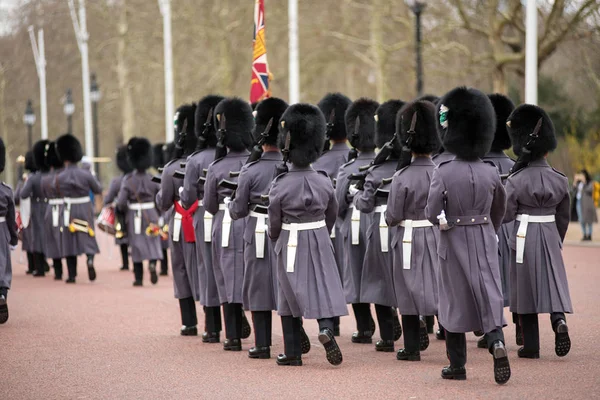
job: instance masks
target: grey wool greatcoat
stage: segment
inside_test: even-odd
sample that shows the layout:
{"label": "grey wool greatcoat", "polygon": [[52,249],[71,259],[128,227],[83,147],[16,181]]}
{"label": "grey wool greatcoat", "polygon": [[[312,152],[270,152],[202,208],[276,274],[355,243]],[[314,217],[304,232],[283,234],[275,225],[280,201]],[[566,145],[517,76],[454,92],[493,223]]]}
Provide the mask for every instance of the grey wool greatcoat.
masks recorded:
{"label": "grey wool greatcoat", "polygon": [[[511,255],[511,251],[509,245],[509,240],[515,224],[512,221],[507,223],[503,223],[498,233],[499,261],[502,283],[502,289],[505,307],[509,306],[510,300],[510,280],[509,276]],[[484,161],[493,162],[501,175],[508,174],[513,166],[515,162],[503,152],[489,152],[483,159]]]}
{"label": "grey wool greatcoat", "polygon": [[453,160],[455,157],[455,155],[445,150],[444,151],[433,156],[432,160],[436,166],[444,162]]}
{"label": "grey wool greatcoat", "polygon": [[510,272],[511,288],[510,311],[521,314],[563,312],[572,314],[573,310],[569,292],[568,282],[562,255],[562,245],[570,219],[570,202],[568,180],[565,176],[551,168],[544,158],[530,163],[527,167],[510,176],[506,184],[508,198],[505,221],[514,221],[519,214],[540,215],[555,215],[555,222],[543,223],[535,223],[529,222],[526,233],[523,263],[516,264],[516,235],[521,222],[515,220],[515,225],[510,237],[511,257],[511,268]]}
{"label": "grey wool greatcoat", "polygon": [[266,228],[264,235],[265,246],[263,258],[257,258],[256,245],[256,238],[257,218],[248,214],[257,205],[264,205],[261,195],[268,194],[277,165],[282,163],[282,155],[278,152],[265,152],[260,159],[252,163],[247,164],[242,167],[238,180],[238,187],[234,198],[228,206],[232,219],[236,220],[248,217],[244,233],[244,261],[243,304],[245,310],[254,311],[268,311],[277,309],[277,267],[273,244],[266,236]]}
{"label": "grey wool greatcoat", "polygon": [[[58,173],[56,181],[57,189],[63,198],[80,198],[89,197],[91,192],[95,194],[102,194],[102,186],[89,170],[81,168],[74,164],[70,164],[63,169]],[[64,257],[83,255],[81,254],[92,255],[99,253],[99,249],[96,241],[96,237],[83,232],[70,232],[68,228],[64,226],[62,238],[63,252]],[[72,204],[70,207],[70,221],[77,219],[87,221],[88,225],[95,231],[94,222],[94,209],[91,201],[81,204]]]}
{"label": "grey wool greatcoat", "polygon": [[[159,185],[151,181],[151,175],[145,172],[135,171],[128,174],[123,178],[120,189],[118,193],[117,208],[122,212],[126,212],[127,228],[127,233],[132,260],[135,264],[147,260],[158,260],[162,259],[162,252],[160,236],[147,236],[146,229],[151,223],[158,226],[159,213],[156,207],[139,211],[131,209],[130,204],[139,203],[155,203],[156,195],[160,189]],[[141,230],[136,233],[134,220],[137,212],[141,213]]]}
{"label": "grey wool greatcoat", "polygon": [[392,277],[392,261],[390,245],[393,229],[388,229],[387,242],[389,252],[382,252],[380,234],[381,212],[376,211],[376,207],[387,205],[386,199],[376,196],[376,191],[381,185],[383,179],[390,178],[394,175],[398,160],[390,160],[370,168],[365,181],[364,190],[358,192],[354,197],[354,206],[360,211],[366,214],[370,214],[370,223],[367,230],[367,246],[363,262],[359,302],[377,304],[385,306],[396,307],[396,302]]}
{"label": "grey wool greatcoat", "polygon": [[[331,318],[348,314],[340,276],[336,264],[332,242],[329,237],[335,223],[338,208],[332,183],[325,173],[315,171],[312,167],[300,168],[291,165],[288,173],[280,175],[273,181],[269,196],[268,214],[269,218],[269,236],[275,242],[275,252],[277,256],[277,270],[279,287],[278,294],[278,314],[282,316],[304,317],[310,319]],[[326,226],[318,229],[298,231],[297,238],[296,256],[293,272],[288,272],[287,256],[290,231],[282,229],[282,224],[316,222],[325,220]]]}
{"label": "grey wool greatcoat", "polygon": [[156,204],[159,211],[168,212],[169,236],[169,245],[171,249],[171,262],[173,274],[174,292],[175,298],[182,299],[192,297],[196,300],[199,300],[199,279],[196,258],[196,252],[195,243],[186,242],[183,233],[183,226],[178,237],[174,238],[174,222],[175,212],[173,208],[175,202],[179,202],[179,189],[183,184],[183,180],[173,176],[174,171],[180,170],[180,163],[186,160],[183,158],[176,158],[163,167],[160,189],[156,196]]}
{"label": "grey wool greatcoat", "polygon": [[403,221],[407,220],[420,221],[427,220],[425,212],[431,179],[435,165],[429,157],[418,157],[413,159],[410,165],[396,173],[392,181],[387,206],[386,221],[389,226],[397,226],[392,238],[391,248],[392,256],[392,272],[398,310],[401,315],[436,315],[438,310],[438,288],[437,277],[439,273],[439,263],[436,250],[439,240],[439,230],[437,226],[412,228],[410,268],[404,267],[403,239],[406,228],[398,225]]}
{"label": "grey wool greatcoat", "polygon": [[357,158],[343,165],[339,170],[335,191],[338,204],[338,219],[341,223],[339,229],[340,237],[343,242],[344,252],[343,250],[344,259],[342,265],[342,280],[347,304],[359,303],[363,265],[367,243],[367,230],[372,218],[372,213],[366,214],[359,211],[360,217],[358,244],[352,244],[352,216],[354,208],[352,201],[352,196],[348,194],[349,187],[352,183],[349,179],[352,174],[359,173],[359,167],[369,164],[375,158],[375,151],[360,153]]}
{"label": "grey wool greatcoat", "polygon": [[[121,189],[121,185],[123,180],[126,175],[120,175],[113,178],[110,183],[108,191],[106,195],[103,200],[103,207],[109,206],[116,201],[119,194],[119,190]],[[129,244],[129,238],[127,234],[121,238],[115,238],[115,245]]]}
{"label": "grey wool greatcoat", "polygon": [[[438,224],[437,216],[445,209],[447,221],[454,227],[445,231],[441,231],[437,251],[439,258],[439,304],[438,317],[441,324],[450,332],[456,333],[476,331],[488,332],[505,325],[503,314],[503,299],[498,258],[498,245],[496,235],[502,222],[506,205],[506,193],[495,167],[480,160],[474,161],[467,161],[457,158],[452,161],[442,163],[434,169],[425,212],[426,217],[434,224]],[[447,205],[444,204],[444,192],[447,192]]]}
{"label": "grey wool greatcoat", "polygon": [[[43,195],[47,198],[49,203],[46,209],[44,217],[44,235],[45,249],[44,253],[47,258],[54,259],[59,259],[63,258],[62,243],[62,229],[63,221],[62,217],[64,208],[64,205],[58,204],[49,204],[54,200],[63,198],[58,192],[56,185],[57,176],[62,169],[54,170],[43,176],[41,183]],[[58,214],[58,221],[53,216],[53,212]]]}
{"label": "grey wool greatcoat", "polygon": [[[31,223],[21,231],[21,246],[23,251],[28,252],[33,252],[33,227]],[[16,206],[19,206],[21,197],[20,194],[24,184],[24,181],[19,181],[15,190],[14,195],[14,202]]]}
{"label": "grey wool greatcoat", "polygon": [[0,223],[0,287],[11,288],[12,274],[11,253],[10,246],[16,246],[18,242],[15,217],[16,219],[15,207],[12,189],[3,182],[0,185],[0,217],[4,217],[5,221]]}
{"label": "grey wool greatcoat", "polygon": [[[348,161],[349,148],[346,142],[341,143],[333,143],[329,151],[325,153],[316,161],[312,164],[313,170],[326,172],[331,180],[337,179],[340,167]],[[340,230],[342,223],[342,219],[338,218],[335,225],[335,238],[332,238],[335,253],[336,263],[341,276],[343,277],[343,268],[345,256],[344,253],[344,242]]]}
{"label": "grey wool greatcoat", "polygon": [[[194,215],[194,226],[196,237],[196,251],[199,281],[199,301],[201,305],[209,307],[218,307],[221,303],[219,299],[218,290],[214,274],[212,258],[212,244],[211,240],[205,242],[205,234],[204,223],[205,217],[213,217],[205,209],[202,203],[204,196],[204,183],[198,184],[198,179],[204,175],[203,170],[208,168],[214,160],[215,154],[215,148],[208,148],[201,151],[197,151],[188,157],[185,170],[185,175],[183,189],[181,193],[181,201],[185,208],[190,208],[197,200],[199,203],[198,208]],[[208,237],[212,237],[212,232],[208,232]]]}
{"label": "grey wool greatcoat", "polygon": [[220,303],[243,303],[244,261],[244,233],[247,219],[240,219],[231,221],[230,227],[229,242],[227,247],[222,247],[222,233],[225,210],[220,210],[220,205],[224,203],[224,199],[231,196],[232,190],[217,185],[223,179],[234,181],[238,178],[230,178],[230,172],[238,172],[245,163],[249,155],[248,151],[238,152],[231,151],[224,157],[213,162],[208,169],[204,191],[203,203],[206,210],[213,215],[212,234],[212,246],[213,268],[218,290]]}
{"label": "grey wool greatcoat", "polygon": [[38,171],[31,175],[28,178],[20,192],[21,199],[31,198],[31,215],[30,224],[32,228],[32,236],[31,251],[37,253],[44,253],[45,247],[45,239],[43,235],[44,229],[44,218],[47,206],[47,201],[42,192],[42,187],[41,182],[43,177],[48,174]]}

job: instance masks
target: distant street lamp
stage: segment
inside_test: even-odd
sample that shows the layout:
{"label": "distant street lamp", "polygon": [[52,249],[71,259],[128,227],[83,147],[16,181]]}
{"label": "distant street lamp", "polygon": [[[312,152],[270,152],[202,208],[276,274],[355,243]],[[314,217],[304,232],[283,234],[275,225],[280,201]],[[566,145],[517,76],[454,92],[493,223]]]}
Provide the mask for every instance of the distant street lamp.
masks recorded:
{"label": "distant street lamp", "polygon": [[36,121],[36,116],[33,109],[32,105],[32,101],[30,98],[27,102],[25,113],[23,117],[23,120],[28,130],[28,150],[32,149],[33,143],[32,132],[32,128]]}
{"label": "distant street lamp", "polygon": [[[93,133],[93,137],[94,153],[96,157],[99,157],[99,142],[98,119],[98,108],[97,110],[98,103],[101,98],[101,93],[98,86],[96,78],[96,74],[92,74],[91,77],[90,93],[90,97],[92,104]],[[100,165],[97,161],[95,164],[95,169],[97,176],[98,180],[100,180]]]}
{"label": "distant street lamp", "polygon": [[423,75],[422,56],[422,52],[421,23],[421,15],[426,7],[426,2],[417,0],[410,0],[406,2],[410,8],[415,15],[415,41],[416,63],[416,88],[417,96],[421,96],[423,93]]}
{"label": "distant street lamp", "polygon": [[68,127],[67,132],[68,134],[72,134],[72,116],[74,112],[75,108],[72,99],[71,89],[67,89],[65,96],[64,104],[63,109],[64,112],[67,117],[67,121]]}

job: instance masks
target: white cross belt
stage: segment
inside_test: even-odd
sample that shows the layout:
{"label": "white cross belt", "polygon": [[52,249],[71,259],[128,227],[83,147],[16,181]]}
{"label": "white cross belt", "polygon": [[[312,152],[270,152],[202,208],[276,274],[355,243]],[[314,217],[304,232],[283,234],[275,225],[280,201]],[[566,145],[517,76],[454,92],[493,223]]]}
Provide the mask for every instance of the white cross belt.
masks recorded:
{"label": "white cross belt", "polygon": [[412,230],[416,228],[433,227],[433,225],[430,221],[426,220],[411,220],[407,219],[400,222],[400,226],[405,228],[404,231],[402,243],[403,243],[403,269],[408,270],[411,268],[412,240],[413,232]]}
{"label": "white cross belt", "polygon": [[219,210],[223,210],[224,214],[222,224],[221,247],[226,248],[229,246],[229,242],[231,229],[232,219],[228,208],[226,204],[219,204]]}
{"label": "white cross belt", "polygon": [[350,209],[352,210],[351,217],[351,245],[359,245],[360,237],[359,233],[360,229],[361,212],[353,205],[350,205]]}
{"label": "white cross belt", "polygon": [[380,213],[379,224],[379,230],[381,249],[382,253],[386,253],[389,251],[388,240],[388,235],[389,229],[386,223],[385,218],[385,212],[387,209],[387,205],[382,205],[374,208],[374,213]]}
{"label": "white cross belt", "polygon": [[264,258],[265,251],[266,233],[267,226],[266,223],[267,215],[253,211],[249,211],[249,216],[256,218],[255,237],[256,258]]}
{"label": "white cross belt", "polygon": [[63,226],[68,227],[71,221],[70,220],[71,205],[76,204],[85,204],[91,202],[91,200],[89,196],[85,196],[85,197],[74,198],[70,198],[66,197],[64,199],[65,207],[63,211]]}
{"label": "white cross belt", "polygon": [[529,223],[546,223],[555,222],[555,215],[548,215],[542,216],[538,215],[518,214],[516,218],[517,221],[521,221],[519,227],[517,231],[516,244],[516,263],[522,264],[523,262],[527,229]]}
{"label": "white cross belt", "polygon": [[320,221],[304,223],[289,223],[291,224],[283,223],[281,229],[289,231],[289,236],[287,246],[287,255],[286,272],[294,272],[294,269],[296,257],[296,253],[298,242],[298,231],[313,230],[319,229],[326,226],[324,219]]}

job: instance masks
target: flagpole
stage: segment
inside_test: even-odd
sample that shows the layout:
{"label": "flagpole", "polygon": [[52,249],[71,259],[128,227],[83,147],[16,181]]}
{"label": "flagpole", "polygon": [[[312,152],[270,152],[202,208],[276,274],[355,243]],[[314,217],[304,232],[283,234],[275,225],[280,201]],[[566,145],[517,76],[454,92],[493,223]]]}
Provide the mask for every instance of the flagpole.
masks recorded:
{"label": "flagpole", "polygon": [[39,80],[40,92],[41,129],[41,139],[48,139],[47,102],[46,69],[44,38],[43,29],[38,30],[38,38],[36,42],[33,25],[28,27],[29,34],[37,70]]}
{"label": "flagpole", "polygon": [[174,139],[174,131],[173,127],[174,109],[173,68],[172,41],[171,16],[171,7],[170,0],[158,0],[160,9],[163,19],[164,62],[165,96],[165,132],[166,142],[172,142]]}
{"label": "flagpole", "polygon": [[300,76],[299,67],[298,30],[298,4],[297,0],[288,0],[289,37],[289,104],[294,104],[300,102],[300,83],[299,78]]}
{"label": "flagpole", "polygon": [[536,0],[527,0],[526,9],[526,63],[525,67],[526,71],[525,82],[525,103],[536,105],[537,104],[538,78],[538,38],[537,9]]}

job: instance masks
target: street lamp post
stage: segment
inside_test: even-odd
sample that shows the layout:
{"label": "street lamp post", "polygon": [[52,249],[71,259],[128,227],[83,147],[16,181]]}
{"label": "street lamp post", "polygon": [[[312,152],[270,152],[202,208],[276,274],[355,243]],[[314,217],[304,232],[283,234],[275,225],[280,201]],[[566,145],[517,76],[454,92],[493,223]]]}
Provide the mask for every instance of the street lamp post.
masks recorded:
{"label": "street lamp post", "polygon": [[67,89],[65,96],[63,110],[67,118],[67,132],[68,134],[72,134],[72,116],[74,112],[75,108],[72,99],[71,89]]}
{"label": "street lamp post", "polygon": [[33,145],[32,128],[35,123],[36,117],[32,105],[32,100],[29,99],[27,102],[25,113],[23,117],[23,120],[28,130],[28,150],[32,149]]}
{"label": "street lamp post", "polygon": [[[90,97],[92,104],[93,135],[94,153],[98,158],[99,154],[99,142],[98,119],[98,108],[97,110],[98,103],[101,98],[101,93],[98,86],[96,78],[96,74],[92,74],[91,78],[90,93]],[[98,180],[100,180],[100,165],[97,161],[95,164],[95,169],[97,176]]]}
{"label": "street lamp post", "polygon": [[414,0],[409,3],[409,7],[415,15],[415,42],[416,64],[416,88],[417,96],[421,96],[423,93],[423,77],[422,54],[421,22],[421,15],[424,10],[426,6],[425,1]]}

